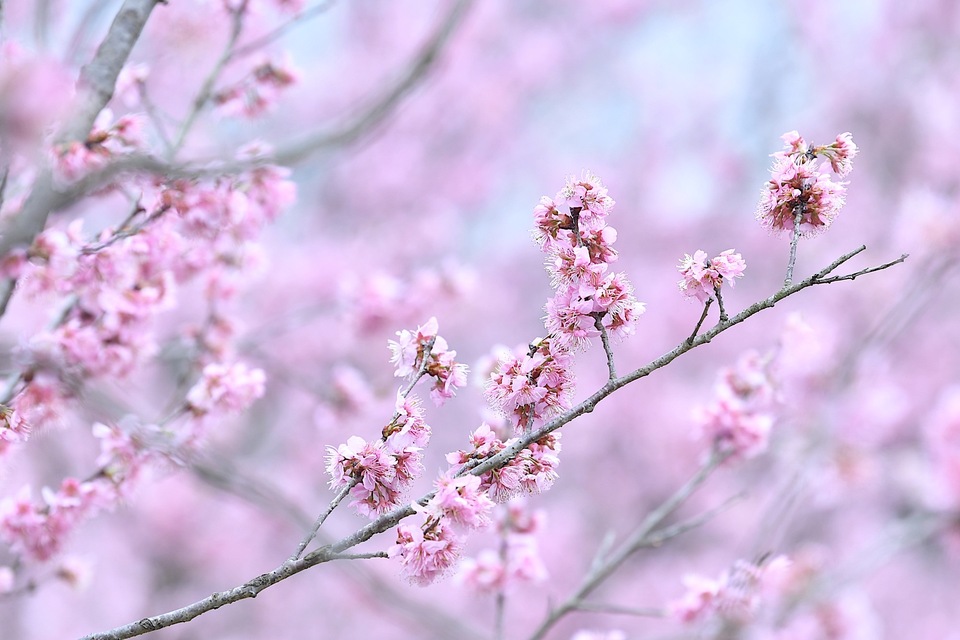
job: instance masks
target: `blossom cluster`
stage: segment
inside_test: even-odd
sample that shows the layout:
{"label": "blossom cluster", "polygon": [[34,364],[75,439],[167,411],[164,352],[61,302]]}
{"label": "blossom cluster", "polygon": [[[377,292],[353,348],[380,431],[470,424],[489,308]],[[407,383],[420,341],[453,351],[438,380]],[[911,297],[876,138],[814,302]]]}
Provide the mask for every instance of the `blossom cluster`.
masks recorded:
{"label": "blossom cluster", "polygon": [[289,62],[264,59],[257,63],[247,76],[238,82],[218,92],[212,97],[221,115],[228,116],[254,118],[261,116],[277,102],[282,91],[297,83],[298,75]]}
{"label": "blossom cluster", "polygon": [[[61,380],[68,375],[74,378],[123,377],[157,351],[154,325],[159,314],[175,305],[178,286],[200,278],[206,281],[204,290],[213,310],[230,297],[235,288],[224,283],[250,271],[250,256],[257,253],[254,239],[266,223],[274,219],[294,198],[293,186],[282,169],[258,165],[235,176],[211,181],[176,180],[164,183],[145,183],[129,219],[88,238],[78,219],[65,228],[51,227],[40,233],[29,248],[8,265],[8,276],[19,278],[24,292],[32,298],[59,296],[67,299],[50,327],[32,336],[21,359],[25,362],[24,382],[10,404],[36,427],[38,415],[48,414],[59,398],[71,393]],[[203,344],[200,356],[220,360],[229,355],[225,344]],[[208,325],[217,326],[218,314],[212,313]]]}
{"label": "blossom cluster", "polygon": [[531,430],[569,407],[574,385],[571,369],[573,355],[553,336],[534,341],[527,349],[519,348],[513,353],[502,357],[496,369],[491,375],[486,391],[486,396],[491,405],[511,419],[516,429],[522,432]]}
{"label": "blossom cluster", "polygon": [[728,623],[743,624],[755,617],[759,608],[763,589],[774,590],[782,580],[782,576],[790,571],[790,562],[785,556],[778,556],[763,562],[739,561],[716,580],[693,574],[685,576],[683,580],[686,591],[683,597],[670,603],[667,608],[671,616],[684,623],[692,623],[716,616]]}
{"label": "blossom cluster", "polygon": [[352,499],[351,505],[360,513],[372,517],[385,513],[399,505],[413,481],[422,474],[422,451],[429,441],[431,433],[430,427],[426,424],[421,404],[415,396],[398,393],[394,417],[384,428],[380,439],[369,442],[358,436],[353,436],[337,447],[328,447],[327,472],[330,476],[330,487],[339,490],[347,488]]}
{"label": "blossom cluster", "polygon": [[850,133],[842,133],[829,145],[813,146],[806,142],[797,131],[790,131],[781,137],[785,144],[785,149],[773,154],[774,162],[771,171],[771,177],[762,190],[756,216],[764,228],[776,233],[793,231],[796,224],[801,235],[808,236],[818,233],[830,226],[845,202],[846,182],[836,182],[823,169],[827,164],[841,178],[846,177],[852,169],[852,161],[859,151]]}
{"label": "blossom cluster", "polygon": [[436,317],[432,317],[423,325],[419,326],[415,332],[407,330],[397,331],[398,341],[387,341],[392,354],[390,360],[395,366],[395,377],[411,377],[422,371],[436,380],[430,396],[438,407],[448,399],[454,396],[457,389],[465,386],[468,369],[466,365],[456,362],[456,350],[450,350],[445,339],[438,335],[438,323]]}
{"label": "blossom cluster", "polygon": [[[557,478],[558,455],[561,449],[559,431],[546,435],[531,444],[512,458],[503,466],[480,475],[481,487],[498,503],[502,503],[517,495],[524,493],[536,494],[548,490]],[[513,445],[517,441],[514,437],[504,442],[488,424],[482,423],[471,435],[469,439],[472,449],[448,453],[445,460],[452,465],[461,465],[482,461]]]}
{"label": "blossom cluster", "polygon": [[100,441],[101,451],[97,461],[101,471],[91,479],[81,481],[75,478],[65,478],[56,491],[46,488],[42,490],[42,503],[33,502],[29,486],[24,486],[17,495],[0,501],[0,539],[9,544],[12,551],[35,561],[45,561],[59,552],[70,533],[83,521],[99,511],[112,508],[130,489],[130,481],[137,478],[152,454],[143,448],[128,434],[116,427],[98,423],[93,426],[93,435]]}
{"label": "blossom cluster", "polygon": [[719,373],[715,388],[715,396],[711,403],[698,411],[698,420],[702,436],[711,443],[713,448],[734,458],[751,458],[766,450],[773,421],[772,409],[778,396],[770,374],[770,358],[751,350],[742,355],[734,366],[725,368]]}
{"label": "blossom cluster", "polygon": [[623,273],[610,271],[610,266],[619,257],[613,245],[617,238],[616,230],[605,222],[615,203],[598,177],[586,171],[581,179],[571,177],[553,200],[544,195],[534,210],[536,226],[534,233],[535,240],[547,255],[546,267],[552,278],[556,294],[547,302],[545,325],[557,345],[568,350],[576,350],[583,347],[591,337],[599,336],[601,327],[611,335],[623,337],[634,333],[636,320],[645,308],[633,296],[633,288]]}
{"label": "blossom cluster", "polygon": [[144,120],[141,114],[124,115],[114,120],[111,109],[104,109],[98,116],[89,135],[83,142],[75,141],[54,148],[57,177],[66,182],[78,179],[92,170],[105,166],[111,159],[144,149]]}
{"label": "blossom cluster", "polygon": [[483,529],[490,525],[494,504],[482,488],[480,478],[474,475],[456,476],[447,472],[437,479],[433,496],[423,505],[414,503],[413,508],[425,516],[422,526],[402,525],[398,528],[396,544],[389,549],[388,555],[399,559],[402,574],[414,584],[427,585],[448,572],[458,560],[463,547],[463,533],[475,529]]}
{"label": "blossom cluster", "polygon": [[502,593],[519,584],[542,582],[547,576],[547,571],[539,554],[536,535],[542,529],[544,517],[542,511],[531,511],[524,498],[518,497],[499,507],[497,521],[498,549],[485,549],[475,557],[467,558],[462,562],[457,577],[460,582],[478,591],[488,593]]}
{"label": "blossom cluster", "polygon": [[707,254],[701,250],[697,250],[693,256],[686,254],[677,267],[683,277],[678,283],[680,291],[687,297],[693,297],[703,303],[717,295],[723,283],[728,282],[732,288],[735,283],[735,278],[742,277],[746,265],[740,254],[735,253],[733,249],[723,251],[720,255],[711,259],[707,259]]}

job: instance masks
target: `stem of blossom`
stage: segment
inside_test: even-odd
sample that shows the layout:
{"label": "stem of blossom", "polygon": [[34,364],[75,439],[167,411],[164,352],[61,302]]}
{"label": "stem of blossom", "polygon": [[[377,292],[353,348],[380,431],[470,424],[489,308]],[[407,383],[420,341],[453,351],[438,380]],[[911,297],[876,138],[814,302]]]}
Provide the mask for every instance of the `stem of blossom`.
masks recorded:
{"label": "stem of blossom", "polygon": [[619,567],[631,555],[647,543],[648,538],[661,523],[687,500],[707,479],[729,454],[723,454],[713,449],[709,458],[685,484],[646,517],[637,530],[617,549],[593,567],[575,592],[563,603],[552,611],[530,637],[530,640],[540,640],[562,618],[568,613],[577,609],[578,605]]}
{"label": "stem of blossom", "polygon": [[[692,344],[708,314],[709,309],[713,302],[713,298],[708,298],[705,304],[701,315],[693,331],[684,344],[688,345]],[[720,322],[723,322],[722,318]]]}
{"label": "stem of blossom", "polygon": [[719,322],[727,322],[729,319],[725,310],[722,298],[722,294],[720,285],[715,286],[715,293],[716,299],[718,303],[720,315]]}
{"label": "stem of blossom", "polygon": [[[331,560],[334,556],[394,527],[402,520],[417,513],[407,504],[375,519],[337,542],[323,546],[297,560],[288,560],[272,571],[261,575],[238,587],[216,593],[179,609],[147,618],[104,632],[85,636],[80,640],[123,640],[189,621],[200,615],[238,601],[255,597],[263,590],[309,568]],[[764,310],[772,307],[781,300],[814,285],[825,283],[823,279],[853,257],[866,250],[866,246],[861,246],[837,259],[832,263],[812,276],[748,307],[724,323],[719,323],[692,341],[682,343],[672,351],[630,373],[608,382],[599,390],[570,410],[532,433],[524,436],[505,450],[469,469],[470,473],[480,475],[505,465],[516,455],[532,443],[580,416],[593,411],[597,404],[616,390],[665,366],[684,353],[709,342],[719,334]],[[433,491],[420,498],[417,503],[424,504],[435,495]],[[906,255],[881,267],[886,268],[904,261]]]}
{"label": "stem of blossom", "polygon": [[794,216],[789,258],[787,268],[786,275],[783,287],[785,289],[791,286],[793,278],[796,258],[797,247],[799,239],[800,229],[799,229],[803,211],[802,207],[797,206]]}
{"label": "stem of blossom", "polygon": [[296,561],[300,559],[310,543],[317,535],[320,529],[327,518],[340,503],[359,482],[359,478],[353,477],[350,482],[341,489],[323,512],[318,516],[311,529],[298,546],[296,551],[290,558],[291,561]]}
{"label": "stem of blossom", "polygon": [[608,379],[613,381],[617,377],[612,349],[607,331],[605,327],[602,323],[602,314],[594,315],[594,324],[600,335],[602,344],[606,357],[608,372]]}
{"label": "stem of blossom", "polygon": [[231,30],[225,47],[210,73],[208,74],[187,115],[168,154],[168,159],[172,159],[181,148],[185,141],[187,135],[195,123],[197,118],[212,96],[214,86],[229,59],[243,29],[243,19],[249,1],[244,0],[239,6],[232,10]]}

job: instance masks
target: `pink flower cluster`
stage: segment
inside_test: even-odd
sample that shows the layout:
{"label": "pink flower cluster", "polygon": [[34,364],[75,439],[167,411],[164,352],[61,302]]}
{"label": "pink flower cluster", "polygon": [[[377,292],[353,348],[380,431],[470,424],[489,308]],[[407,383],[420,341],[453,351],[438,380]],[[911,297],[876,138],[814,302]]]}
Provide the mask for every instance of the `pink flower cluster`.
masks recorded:
{"label": "pink flower cluster", "polygon": [[0,405],[0,441],[11,443],[12,442],[21,442],[25,441],[29,438],[30,430],[29,424],[25,421],[17,410],[4,405]]}
{"label": "pink flower cluster", "polygon": [[42,503],[35,503],[31,498],[29,487],[24,487],[15,498],[7,498],[0,502],[0,536],[14,552],[36,561],[45,561],[58,553],[69,535],[82,521],[105,509],[110,509],[129,492],[144,466],[153,455],[129,435],[119,428],[97,423],[92,428],[94,437],[100,441],[101,452],[97,460],[99,471],[89,480],[81,481],[74,478],[65,478],[56,492],[44,487],[42,491]]}
{"label": "pink flower cluster", "polygon": [[296,83],[298,79],[298,75],[289,62],[264,59],[257,63],[247,76],[235,84],[216,93],[213,99],[220,113],[225,116],[255,118],[265,113],[277,102],[282,91]]}
{"label": "pink flower cluster", "polygon": [[715,295],[724,282],[728,282],[732,288],[735,283],[735,278],[742,277],[746,265],[740,254],[734,253],[732,248],[709,260],[706,253],[698,249],[693,256],[686,254],[677,267],[683,278],[677,283],[684,296],[694,297],[703,304]]}
{"label": "pink flower cluster", "polygon": [[530,512],[523,498],[517,498],[502,506],[497,523],[498,536],[500,540],[499,550],[485,549],[475,558],[466,558],[461,565],[458,575],[458,581],[479,591],[489,593],[502,593],[516,585],[543,581],[548,574],[540,556],[535,534],[541,529],[543,521],[542,512]]}
{"label": "pink flower cluster", "polygon": [[[554,432],[543,437],[522,451],[504,466],[483,474],[480,478],[481,482],[480,487],[488,493],[495,502],[502,503],[521,493],[539,493],[549,489],[557,477],[556,469],[559,464],[558,454],[561,449],[560,433]],[[515,442],[515,440],[502,441],[489,425],[483,423],[470,435],[471,451],[464,450],[448,453],[445,460],[452,465],[463,464],[473,461],[481,461],[498,453]]]}
{"label": "pink flower cluster", "polygon": [[762,563],[739,561],[717,579],[711,579],[696,575],[688,575],[682,580],[687,590],[683,597],[669,604],[666,609],[673,618],[685,623],[693,623],[717,616],[730,623],[743,624],[755,616],[760,605],[762,588],[774,585],[789,569],[790,561],[782,555]]}
{"label": "pink flower cluster", "polygon": [[426,586],[449,572],[459,558],[464,542],[440,519],[433,519],[422,527],[405,524],[398,526],[396,544],[390,547],[387,554],[392,558],[399,558],[403,574],[411,583],[421,586]]}
{"label": "pink flower cluster", "polygon": [[527,349],[518,348],[514,353],[501,358],[497,368],[491,375],[486,391],[486,396],[491,405],[513,421],[515,428],[522,432],[531,430],[569,407],[575,381],[570,370],[572,355],[569,350],[558,344],[554,336],[535,340]]}
{"label": "pink flower cluster", "polygon": [[455,476],[451,474],[443,474],[436,481],[434,494],[425,505],[414,504],[413,508],[426,517],[421,527],[402,525],[398,528],[397,543],[388,550],[388,556],[400,558],[402,574],[414,584],[427,585],[448,572],[458,559],[463,546],[461,533],[489,526],[494,505],[481,486],[481,478],[471,475]]}
{"label": "pink flower cluster", "polygon": [[775,233],[794,230],[795,221],[799,216],[799,232],[805,236],[816,234],[830,226],[845,202],[846,183],[833,181],[822,169],[827,163],[841,179],[852,170],[852,161],[858,151],[850,133],[842,133],[829,145],[811,146],[794,130],[781,136],[785,143],[785,150],[773,154],[774,160],[770,179],[763,188],[756,215],[763,227]]}
{"label": "pink flower cluster", "polygon": [[143,131],[144,126],[143,117],[137,114],[125,115],[112,122],[114,113],[109,109],[104,109],[98,116],[93,128],[85,141],[81,142],[76,141],[58,147],[54,150],[57,175],[62,181],[73,181],[92,171],[105,165],[113,158],[142,149],[144,144]]}
{"label": "pink flower cluster", "polygon": [[336,448],[328,447],[328,461],[326,469],[331,478],[329,484],[334,490],[350,486],[351,505],[360,513],[372,517],[385,513],[399,505],[411,484],[422,472],[422,450],[427,444],[431,434],[429,426],[425,423],[422,407],[414,396],[405,397],[398,393],[394,418],[384,428],[380,439],[370,443],[357,436],[353,436],[345,443]]}
{"label": "pink flower cluster", "polygon": [[713,447],[718,451],[731,454],[735,458],[751,458],[765,451],[768,444],[769,433],[773,423],[772,408],[776,400],[776,392],[769,373],[770,358],[761,356],[756,351],[749,351],[740,358],[735,366],[726,368],[720,372],[715,389],[715,398],[709,405],[698,412],[698,419],[702,435],[711,442]]}
{"label": "pink flower cluster", "polygon": [[465,386],[468,367],[455,361],[456,351],[450,350],[445,339],[438,335],[438,323],[436,317],[432,317],[414,332],[407,330],[397,331],[398,341],[387,341],[392,354],[390,361],[396,366],[395,377],[410,377],[422,370],[436,380],[430,396],[438,407],[448,399],[454,396],[457,389]]}
{"label": "pink flower cluster", "polygon": [[263,396],[265,389],[265,373],[260,369],[252,369],[243,363],[235,363],[231,365],[212,363],[204,367],[201,378],[189,391],[186,398],[188,410],[197,416],[215,416],[240,413],[244,411],[257,399]]}
{"label": "pink flower cluster", "polygon": [[633,333],[638,316],[643,313],[645,307],[632,296],[633,289],[624,274],[610,271],[608,266],[617,260],[617,252],[612,247],[617,237],[616,230],[606,224],[606,218],[614,204],[602,182],[597,176],[587,172],[579,179],[571,177],[553,200],[544,196],[534,210],[536,224],[535,239],[547,256],[547,266],[557,293],[547,302],[545,325],[557,345],[569,350],[583,348],[590,338],[599,336],[597,319],[610,334],[622,337]]}

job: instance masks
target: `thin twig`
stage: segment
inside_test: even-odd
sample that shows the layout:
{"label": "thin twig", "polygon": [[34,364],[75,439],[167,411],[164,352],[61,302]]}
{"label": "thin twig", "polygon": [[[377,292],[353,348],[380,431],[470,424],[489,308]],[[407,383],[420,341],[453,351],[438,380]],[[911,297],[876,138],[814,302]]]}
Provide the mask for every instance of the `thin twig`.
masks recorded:
{"label": "thin twig", "polygon": [[792,235],[791,240],[789,257],[786,274],[783,287],[785,289],[791,286],[793,278],[797,251],[797,247],[800,235],[800,223],[802,216],[803,210],[802,206],[798,206],[794,215]]}
{"label": "thin twig", "polygon": [[452,8],[423,48],[414,60],[401,80],[352,121],[333,132],[320,132],[312,134],[277,151],[272,157],[272,161],[282,165],[288,165],[300,161],[319,149],[327,147],[338,147],[354,141],[367,131],[385,119],[403,97],[407,95],[435,64],[441,51],[463,19],[473,0],[456,0]]}
{"label": "thin twig", "polygon": [[854,280],[858,277],[866,274],[873,273],[903,262],[909,257],[909,254],[902,254],[899,258],[877,266],[866,268],[850,274],[819,279],[816,284],[827,284],[840,281],[849,280]]}
{"label": "thin twig", "polygon": [[727,456],[715,451],[687,482],[649,514],[634,533],[614,551],[604,558],[603,562],[592,568],[573,594],[560,605],[552,610],[530,637],[530,640],[540,640],[561,619],[568,613],[576,609],[579,604],[617,569],[622,565],[627,558],[643,546],[648,537],[660,523],[684,503],[706,480]]}
{"label": "thin twig", "polygon": [[612,349],[606,328],[602,322],[602,315],[596,315],[594,318],[594,324],[600,335],[603,349],[605,354],[608,371],[608,380],[614,380],[617,376]]}
{"label": "thin twig", "polygon": [[331,501],[326,509],[318,516],[307,535],[302,539],[294,553],[290,558],[292,562],[300,559],[310,542],[314,540],[325,521],[335,509],[349,493],[359,482],[359,478],[354,477],[341,489]]}
{"label": "thin twig", "polygon": [[701,315],[692,333],[685,342],[685,344],[692,344],[708,314],[709,309],[713,302],[713,298],[708,298],[705,304]]}
{"label": "thin twig", "polygon": [[168,154],[168,158],[172,159],[181,148],[185,141],[187,135],[195,123],[197,118],[212,96],[214,87],[222,71],[229,59],[243,29],[243,19],[247,5],[247,0],[243,0],[242,4],[232,11],[231,31],[223,51],[205,80],[180,128],[176,138]]}
{"label": "thin twig", "polygon": [[666,617],[667,613],[661,608],[650,607],[646,608],[626,607],[617,605],[583,602],[576,605],[575,610],[579,611],[633,616],[640,617],[648,617],[661,618]]}
{"label": "thin twig", "polygon": [[[301,557],[309,544],[316,536],[325,521],[346,496],[360,481],[359,476],[354,476],[338,493],[325,510],[319,515],[312,528],[303,539],[290,559],[297,560]],[[423,345],[423,349],[421,365],[406,387],[400,391],[400,397],[407,398],[420,379],[427,373],[427,368],[430,362],[430,357],[436,338],[434,337]],[[396,411],[391,420],[392,425],[400,416],[400,412]],[[382,442],[386,436],[381,436]]]}
{"label": "thin twig", "polygon": [[721,286],[717,285],[715,288],[715,294],[716,298],[719,308],[719,322],[726,322],[728,318],[723,302],[722,297]]}
{"label": "thin twig", "polygon": [[148,94],[145,82],[138,82],[137,86],[140,102],[151,121],[155,129],[167,155],[172,156],[175,152],[173,144],[169,137],[162,119],[156,106],[150,98]]}
{"label": "thin twig", "polygon": [[227,59],[231,61],[255,52],[259,49],[282,37],[285,33],[306,21],[327,12],[335,4],[337,0],[327,0],[315,6],[303,11],[266,34],[234,49]]}

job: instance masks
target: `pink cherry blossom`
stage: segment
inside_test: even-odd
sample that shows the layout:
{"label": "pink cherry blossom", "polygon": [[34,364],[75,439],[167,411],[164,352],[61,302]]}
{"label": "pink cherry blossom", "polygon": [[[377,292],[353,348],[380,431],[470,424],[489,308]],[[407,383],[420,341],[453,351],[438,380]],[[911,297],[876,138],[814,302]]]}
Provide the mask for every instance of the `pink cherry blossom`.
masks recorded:
{"label": "pink cherry blossom", "polygon": [[423,512],[433,518],[444,518],[447,522],[465,529],[483,529],[490,525],[492,511],[494,504],[481,489],[481,479],[473,475],[466,475],[454,478],[447,475],[441,475],[436,482],[436,490],[434,495],[423,508]]}
{"label": "pink cherry blossom", "polygon": [[239,413],[247,409],[253,402],[264,394],[266,377],[262,370],[249,368],[245,363],[235,363],[231,365],[212,363],[204,367],[201,378],[187,394],[187,403],[190,410],[197,415],[212,413],[222,414]]}
{"label": "pink cherry blossom", "polygon": [[775,154],[771,177],[761,192],[756,216],[763,227],[775,233],[793,231],[795,219],[799,216],[799,230],[801,235],[808,236],[821,232],[832,224],[840,209],[845,203],[846,183],[833,181],[822,169],[822,163],[816,157],[824,155],[841,178],[850,172],[850,161],[857,152],[849,134],[841,134],[833,145],[812,148],[795,132],[784,134],[787,150]]}
{"label": "pink cherry blossom", "polygon": [[730,249],[709,260],[705,251],[697,250],[693,256],[687,253],[677,266],[683,278],[677,283],[684,296],[693,297],[704,303],[716,295],[716,291],[725,282],[729,283],[732,288],[735,284],[735,278],[742,277],[746,265],[741,256]]}
{"label": "pink cherry blossom", "polygon": [[423,586],[430,584],[450,571],[460,556],[463,543],[449,527],[444,526],[442,520],[430,520],[422,527],[403,524],[398,527],[396,544],[389,549],[388,553],[391,558],[399,558],[402,573],[411,583]]}

